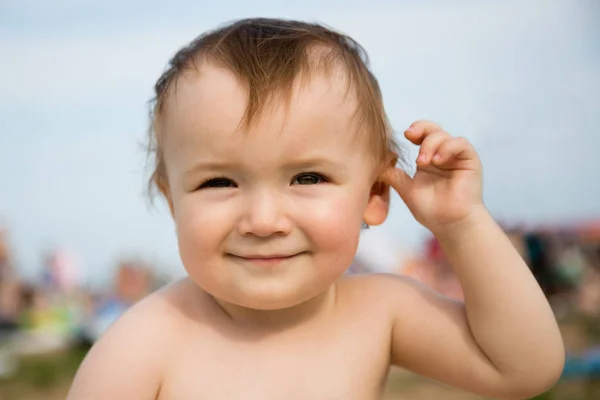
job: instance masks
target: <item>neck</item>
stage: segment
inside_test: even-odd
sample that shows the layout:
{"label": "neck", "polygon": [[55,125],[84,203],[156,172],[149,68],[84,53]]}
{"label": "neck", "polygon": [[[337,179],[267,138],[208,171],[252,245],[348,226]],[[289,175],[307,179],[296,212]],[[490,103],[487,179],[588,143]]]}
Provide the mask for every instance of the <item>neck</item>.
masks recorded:
{"label": "neck", "polygon": [[276,333],[313,322],[317,321],[323,316],[329,313],[335,307],[336,289],[335,283],[326,291],[316,296],[296,305],[282,309],[264,310],[248,308],[226,302],[210,296],[212,300],[229,320],[238,327],[247,331],[262,334]]}

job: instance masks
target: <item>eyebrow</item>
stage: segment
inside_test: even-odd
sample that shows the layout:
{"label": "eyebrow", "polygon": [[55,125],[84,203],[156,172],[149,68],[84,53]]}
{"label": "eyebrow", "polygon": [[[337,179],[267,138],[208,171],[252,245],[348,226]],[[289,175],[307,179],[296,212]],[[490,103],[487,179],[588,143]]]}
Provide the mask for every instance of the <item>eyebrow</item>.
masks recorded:
{"label": "eyebrow", "polygon": [[[308,157],[306,158],[299,158],[290,160],[284,163],[282,167],[288,170],[306,169],[315,168],[323,168],[331,170],[346,171],[347,167],[344,163],[333,161],[324,157]],[[187,170],[186,171],[186,176],[202,170],[219,171],[228,171],[240,168],[241,166],[239,162],[219,161],[200,161]]]}
{"label": "eyebrow", "polygon": [[209,162],[205,161],[201,161],[196,163],[186,170],[186,174],[190,174],[195,173],[201,170],[221,171],[234,169],[240,166],[238,163],[226,162],[219,161]]}
{"label": "eyebrow", "polygon": [[345,171],[347,168],[345,164],[340,162],[333,161],[327,158],[321,157],[310,157],[306,158],[300,158],[289,161],[284,164],[284,168],[293,170],[311,168],[323,168],[332,170]]}

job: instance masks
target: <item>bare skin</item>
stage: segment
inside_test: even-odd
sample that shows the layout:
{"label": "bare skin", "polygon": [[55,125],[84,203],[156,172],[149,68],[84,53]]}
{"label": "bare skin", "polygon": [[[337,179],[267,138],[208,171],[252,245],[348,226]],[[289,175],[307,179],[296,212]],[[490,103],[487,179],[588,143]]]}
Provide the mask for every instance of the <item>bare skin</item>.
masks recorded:
{"label": "bare skin", "polygon": [[[120,392],[121,398],[170,399],[205,398],[210,399],[301,399],[314,398],[337,399],[377,399],[388,372],[391,320],[388,312],[380,306],[386,304],[378,294],[376,279],[369,277],[345,278],[324,298],[316,305],[314,313],[291,321],[275,321],[268,327],[245,326],[241,328],[208,296],[187,279],[179,282],[145,300],[114,326],[91,351],[82,368],[82,377],[72,391],[72,398],[109,398]],[[84,381],[88,368],[95,380],[101,376],[106,385],[94,385]],[[138,335],[143,331],[143,341]]]}
{"label": "bare skin", "polygon": [[[325,82],[316,79],[298,95],[289,115],[273,114],[248,135],[231,136],[244,109],[244,93],[233,76],[217,68],[203,67],[202,74],[183,81],[165,124],[169,129],[165,150],[170,185],[166,193],[177,228],[180,252],[189,277],[145,298],[117,321],[92,349],[77,374],[68,399],[321,399],[378,399],[390,365],[396,365],[464,390],[497,398],[529,398],[551,387],[561,375],[564,358],[561,336],[548,303],[520,255],[484,207],[481,197],[481,164],[469,141],[453,137],[430,121],[415,122],[404,135],[421,149],[414,178],[393,166],[377,170],[364,147],[350,132],[354,104],[346,99],[345,83],[329,76]],[[342,276],[355,253],[362,220],[373,226],[384,222],[388,214],[390,187],[400,195],[417,220],[436,234],[463,287],[465,302],[452,301],[407,278],[388,275]]]}

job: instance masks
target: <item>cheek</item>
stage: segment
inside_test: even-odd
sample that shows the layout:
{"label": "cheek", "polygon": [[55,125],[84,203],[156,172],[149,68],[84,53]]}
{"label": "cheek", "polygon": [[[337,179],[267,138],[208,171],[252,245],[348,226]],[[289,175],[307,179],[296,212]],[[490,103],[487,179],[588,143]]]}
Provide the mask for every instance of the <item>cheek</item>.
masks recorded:
{"label": "cheek", "polygon": [[[178,233],[196,236],[213,236],[219,229],[223,230],[225,226],[230,226],[232,218],[234,218],[232,211],[232,206],[230,201],[223,201],[205,200],[191,194],[179,200],[176,206],[175,222],[178,228]],[[208,231],[213,232],[208,235]]]}
{"label": "cheek", "polygon": [[334,269],[347,268],[352,261],[357,249],[364,208],[364,204],[355,196],[344,196],[330,201],[316,202],[309,208],[310,212],[303,220],[303,230],[307,233],[317,250],[317,255],[323,263],[339,265]]}
{"label": "cheek", "polygon": [[179,202],[175,218],[179,248],[183,263],[188,268],[192,268],[203,260],[205,261],[218,254],[222,242],[229,232],[227,228],[231,226],[231,212],[227,212],[226,207],[216,204],[207,205],[190,198]]}

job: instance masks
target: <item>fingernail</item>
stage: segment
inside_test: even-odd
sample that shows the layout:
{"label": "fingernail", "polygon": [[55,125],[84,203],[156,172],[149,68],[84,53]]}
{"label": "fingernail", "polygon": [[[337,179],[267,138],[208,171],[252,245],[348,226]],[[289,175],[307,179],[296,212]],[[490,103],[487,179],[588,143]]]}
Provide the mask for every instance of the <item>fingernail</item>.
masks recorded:
{"label": "fingernail", "polygon": [[420,154],[417,159],[417,161],[424,162],[428,161],[427,160],[427,156],[424,154]]}
{"label": "fingernail", "polygon": [[440,161],[442,157],[441,156],[440,154],[436,154],[434,157],[435,162],[436,161]]}

